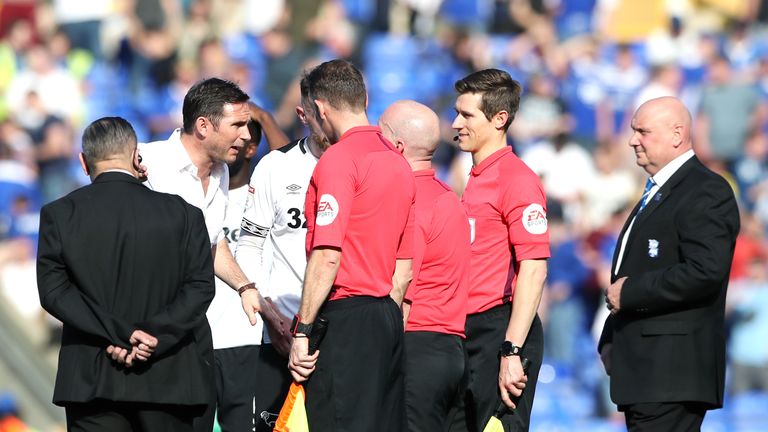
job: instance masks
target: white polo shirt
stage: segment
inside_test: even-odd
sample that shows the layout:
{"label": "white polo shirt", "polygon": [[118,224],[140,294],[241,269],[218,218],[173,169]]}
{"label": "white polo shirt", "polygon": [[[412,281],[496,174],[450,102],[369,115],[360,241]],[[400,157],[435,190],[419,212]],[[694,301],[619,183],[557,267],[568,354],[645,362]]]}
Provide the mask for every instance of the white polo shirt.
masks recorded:
{"label": "white polo shirt", "polygon": [[[308,185],[318,159],[310,152],[305,138],[273,151],[264,156],[255,169],[250,180],[248,199],[242,221],[240,236],[236,253],[236,260],[248,277],[256,281],[263,295],[272,299],[283,314],[291,318],[299,309],[307,258],[305,249],[306,221],[304,214],[304,204]],[[248,236],[264,245],[263,251],[251,242],[243,242]],[[265,333],[265,344],[269,337]]]}
{"label": "white polo shirt", "polygon": [[215,163],[211,172],[207,193],[204,193],[201,180],[197,175],[197,169],[180,140],[180,129],[176,129],[167,140],[139,144],[138,148],[148,172],[148,179],[144,185],[155,191],[178,195],[190,204],[202,210],[205,220],[210,242],[212,246],[218,243],[225,236],[223,230],[228,198],[229,177],[227,165],[223,162]]}

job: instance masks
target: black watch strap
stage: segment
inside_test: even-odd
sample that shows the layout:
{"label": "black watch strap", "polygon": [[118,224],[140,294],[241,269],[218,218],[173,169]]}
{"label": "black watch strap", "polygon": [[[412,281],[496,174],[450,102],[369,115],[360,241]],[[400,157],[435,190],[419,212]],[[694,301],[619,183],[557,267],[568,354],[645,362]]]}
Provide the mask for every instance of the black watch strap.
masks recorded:
{"label": "black watch strap", "polygon": [[312,328],[312,324],[305,324],[301,322],[301,318],[297,313],[293,319],[291,326],[291,333],[294,337],[297,334],[303,334],[309,336],[311,332]]}
{"label": "black watch strap", "polygon": [[504,341],[501,345],[499,352],[499,355],[503,357],[514,356],[521,356],[521,347],[514,344],[510,341]]}

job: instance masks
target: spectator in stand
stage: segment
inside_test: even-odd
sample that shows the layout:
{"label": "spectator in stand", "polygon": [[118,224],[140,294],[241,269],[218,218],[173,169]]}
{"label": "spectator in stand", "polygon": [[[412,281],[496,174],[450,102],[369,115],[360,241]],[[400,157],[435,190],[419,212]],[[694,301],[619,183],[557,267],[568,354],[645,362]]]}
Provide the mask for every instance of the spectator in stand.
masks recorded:
{"label": "spectator in stand", "polygon": [[729,291],[729,302],[731,330],[729,355],[732,362],[731,387],[731,394],[737,394],[750,391],[768,391],[768,344],[760,342],[768,339],[768,269],[764,258],[757,258],[749,261],[747,273],[741,278],[733,283]]}
{"label": "spectator in stand", "polygon": [[749,275],[749,267],[752,262],[756,260],[765,260],[768,256],[768,243],[766,243],[766,234],[764,228],[764,222],[754,215],[749,213],[744,213],[741,218],[742,222],[741,229],[737,239],[731,266],[730,281],[737,281]]}
{"label": "spectator in stand", "polygon": [[751,130],[761,125],[765,115],[765,102],[761,101],[759,93],[754,85],[735,79],[729,60],[723,57],[717,57],[710,64],[708,70],[708,81],[703,90],[697,118],[697,150],[705,160],[713,159],[725,163],[729,170],[742,153]]}
{"label": "spectator in stand", "polygon": [[557,97],[555,84],[552,78],[537,73],[529,80],[529,91],[521,98],[520,109],[515,121],[510,128],[510,133],[515,141],[516,149],[521,152],[542,141],[550,142],[566,128],[567,120],[564,115],[565,109],[564,103]]}
{"label": "spectator in stand", "polygon": [[540,176],[546,194],[549,199],[556,200],[563,206],[564,218],[568,223],[580,220],[582,195],[587,192],[587,186],[592,180],[595,174],[593,158],[588,151],[573,141],[567,133],[561,132],[554,136],[551,141],[542,142],[521,154],[521,158],[534,172]]}

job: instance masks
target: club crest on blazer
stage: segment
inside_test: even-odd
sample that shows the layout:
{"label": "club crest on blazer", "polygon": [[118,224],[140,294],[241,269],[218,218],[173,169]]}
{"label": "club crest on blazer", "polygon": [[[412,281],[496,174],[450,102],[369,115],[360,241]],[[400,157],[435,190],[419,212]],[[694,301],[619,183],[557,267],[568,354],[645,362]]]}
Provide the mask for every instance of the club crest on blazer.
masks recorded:
{"label": "club crest on blazer", "polygon": [[653,239],[649,239],[648,242],[648,256],[652,258],[657,258],[659,254],[659,244],[658,240]]}

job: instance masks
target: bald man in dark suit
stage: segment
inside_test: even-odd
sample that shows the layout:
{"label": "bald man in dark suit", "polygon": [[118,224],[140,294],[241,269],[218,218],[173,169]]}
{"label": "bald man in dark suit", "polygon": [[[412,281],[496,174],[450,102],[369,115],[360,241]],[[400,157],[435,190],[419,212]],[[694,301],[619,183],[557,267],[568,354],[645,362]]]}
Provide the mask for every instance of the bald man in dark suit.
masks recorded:
{"label": "bald man in dark suit", "polygon": [[637,163],[650,175],[642,198],[630,215],[620,235],[612,266],[612,283],[605,294],[611,314],[607,319],[598,347],[611,380],[611,398],[625,414],[629,431],[699,431],[707,410],[722,407],[726,360],[724,317],[726,290],[736,237],[739,230],[739,214],[732,189],[724,179],[704,166],[694,154],[691,141],[691,115],[680,101],[669,96],[648,101],[639,107],[632,121],[633,134],[629,143],[635,152]]}

